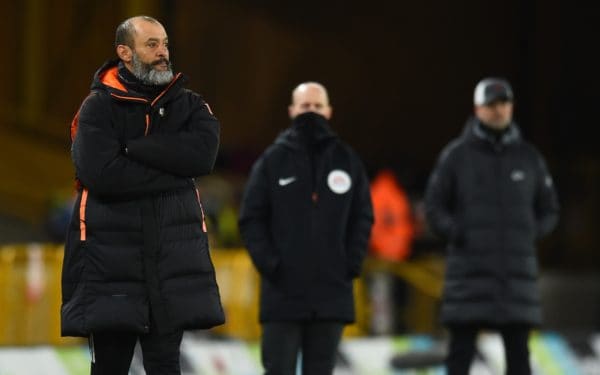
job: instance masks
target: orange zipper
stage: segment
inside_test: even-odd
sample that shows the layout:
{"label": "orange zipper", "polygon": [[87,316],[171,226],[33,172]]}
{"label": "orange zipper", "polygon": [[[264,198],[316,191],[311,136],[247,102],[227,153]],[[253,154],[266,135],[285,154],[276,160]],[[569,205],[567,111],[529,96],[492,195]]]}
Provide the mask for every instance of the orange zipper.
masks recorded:
{"label": "orange zipper", "polygon": [[199,192],[197,188],[195,188],[196,195],[199,206],[201,211],[202,217],[202,228],[203,232],[207,233],[207,228],[205,220],[205,217],[203,209],[200,198],[200,196]]}
{"label": "orange zipper", "polygon": [[84,188],[82,191],[82,194],[80,202],[79,210],[80,232],[80,240],[85,242],[87,233],[86,232],[86,209],[88,194],[88,190]]}

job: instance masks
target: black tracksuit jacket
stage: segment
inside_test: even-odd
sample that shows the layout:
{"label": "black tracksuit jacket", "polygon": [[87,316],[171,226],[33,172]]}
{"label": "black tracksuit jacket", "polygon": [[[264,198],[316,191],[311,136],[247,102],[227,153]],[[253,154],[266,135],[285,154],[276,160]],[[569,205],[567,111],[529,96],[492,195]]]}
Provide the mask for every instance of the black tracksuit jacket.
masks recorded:
{"label": "black tracksuit jacket", "polygon": [[444,149],[430,178],[425,195],[426,214],[432,229],[448,241],[446,271],[441,316],[443,323],[522,324],[539,325],[542,318],[539,293],[537,284],[538,270],[535,241],[552,230],[558,221],[559,205],[552,180],[541,154],[530,144],[522,139],[517,125],[513,123],[497,141],[473,118],[468,121],[461,137],[453,141]]}
{"label": "black tracksuit jacket", "polygon": [[296,117],[291,127],[285,130],[257,161],[253,167],[244,193],[239,220],[241,233],[253,261],[261,276],[260,322],[320,320],[351,322],[355,319],[352,280],[359,275],[365,255],[373,219],[368,179],[361,162],[353,150],[332,132],[324,117],[313,113],[306,113]]}
{"label": "black tracksuit jacket", "polygon": [[179,73],[165,88],[150,99],[131,90],[127,84],[125,68],[116,61],[109,61],[97,71],[90,94],[84,101],[72,124],[72,157],[80,187],[67,235],[62,276],[62,335],[85,336],[98,331],[148,332],[152,318],[159,330],[207,328],[223,323],[224,317],[209,251],[204,217],[193,177],[210,173],[216,157],[219,139],[219,123],[200,96],[183,87],[185,79]]}

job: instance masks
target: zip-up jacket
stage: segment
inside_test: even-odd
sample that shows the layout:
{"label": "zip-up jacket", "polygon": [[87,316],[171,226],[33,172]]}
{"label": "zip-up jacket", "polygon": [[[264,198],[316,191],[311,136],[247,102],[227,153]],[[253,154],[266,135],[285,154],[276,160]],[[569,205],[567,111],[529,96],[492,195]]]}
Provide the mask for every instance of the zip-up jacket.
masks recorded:
{"label": "zip-up jacket", "polygon": [[531,144],[522,139],[517,125],[513,123],[497,140],[483,129],[481,124],[474,118],[468,121],[462,136],[449,144],[443,151],[429,180],[425,196],[427,218],[432,229],[448,241],[445,281],[441,311],[443,323],[517,324],[539,325],[542,318],[539,293],[537,284],[538,270],[535,241],[552,230],[558,221],[559,205],[552,180],[542,156]]}
{"label": "zip-up jacket", "polygon": [[[354,151],[331,131],[324,117],[311,112],[297,116],[291,127],[285,130],[254,164],[243,196],[239,221],[241,233],[250,255],[261,276],[260,322],[316,320],[332,320],[350,323],[354,320],[354,305],[352,280],[359,275],[365,255],[373,219],[368,180],[362,163]],[[304,140],[302,130],[310,129],[311,141]]]}
{"label": "zip-up jacket", "polygon": [[148,333],[152,318],[158,330],[208,328],[225,322],[209,251],[203,211],[193,178],[211,172],[217,153],[219,138],[219,123],[199,95],[184,88],[185,79],[180,73],[154,97],[150,98],[132,91],[120,75],[118,61],[108,61],[95,75],[90,94],[84,101],[72,123],[72,156],[79,190],[67,235],[62,276],[62,336],[86,336],[97,331],[122,331]]}

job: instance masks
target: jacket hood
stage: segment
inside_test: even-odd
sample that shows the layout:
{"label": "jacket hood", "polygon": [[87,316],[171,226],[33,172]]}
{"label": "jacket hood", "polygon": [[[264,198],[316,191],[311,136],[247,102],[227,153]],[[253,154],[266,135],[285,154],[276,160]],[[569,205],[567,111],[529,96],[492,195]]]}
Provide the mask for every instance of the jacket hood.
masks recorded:
{"label": "jacket hood", "polygon": [[[474,141],[485,142],[493,145],[497,142],[487,133],[481,129],[482,125],[481,121],[474,116],[472,116],[467,121],[463,129],[462,136],[466,139]],[[501,136],[499,144],[505,146],[519,142],[522,138],[520,129],[516,123],[512,121],[505,132]]]}
{"label": "jacket hood", "polygon": [[319,145],[329,140],[338,138],[337,134],[332,130],[326,118],[314,112],[306,112],[294,118],[290,127],[281,132],[275,140],[275,144],[279,144],[294,148],[300,148],[310,146],[308,144]]}

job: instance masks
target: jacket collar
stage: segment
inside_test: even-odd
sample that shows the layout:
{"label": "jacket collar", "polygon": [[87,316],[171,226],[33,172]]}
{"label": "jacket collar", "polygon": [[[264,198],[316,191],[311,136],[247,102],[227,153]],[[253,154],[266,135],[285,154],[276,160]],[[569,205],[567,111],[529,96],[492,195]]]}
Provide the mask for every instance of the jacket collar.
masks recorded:
{"label": "jacket collar", "polygon": [[120,59],[113,59],[104,63],[95,73],[91,87],[92,90],[98,90],[99,89],[108,91],[114,98],[122,100],[128,100],[140,102],[146,102],[155,105],[158,101],[163,102],[169,99],[175,93],[179,91],[187,81],[186,77],[181,73],[177,73],[169,84],[165,85],[164,90],[158,90],[157,95],[153,98],[149,98],[145,95],[138,92],[129,87],[126,81],[119,76]]}
{"label": "jacket collar", "polygon": [[517,124],[513,121],[502,135],[498,141],[495,139],[481,128],[483,126],[479,120],[475,117],[470,117],[466,123],[463,132],[463,137],[476,141],[483,142],[495,146],[507,146],[519,142],[521,139],[521,132]]}

